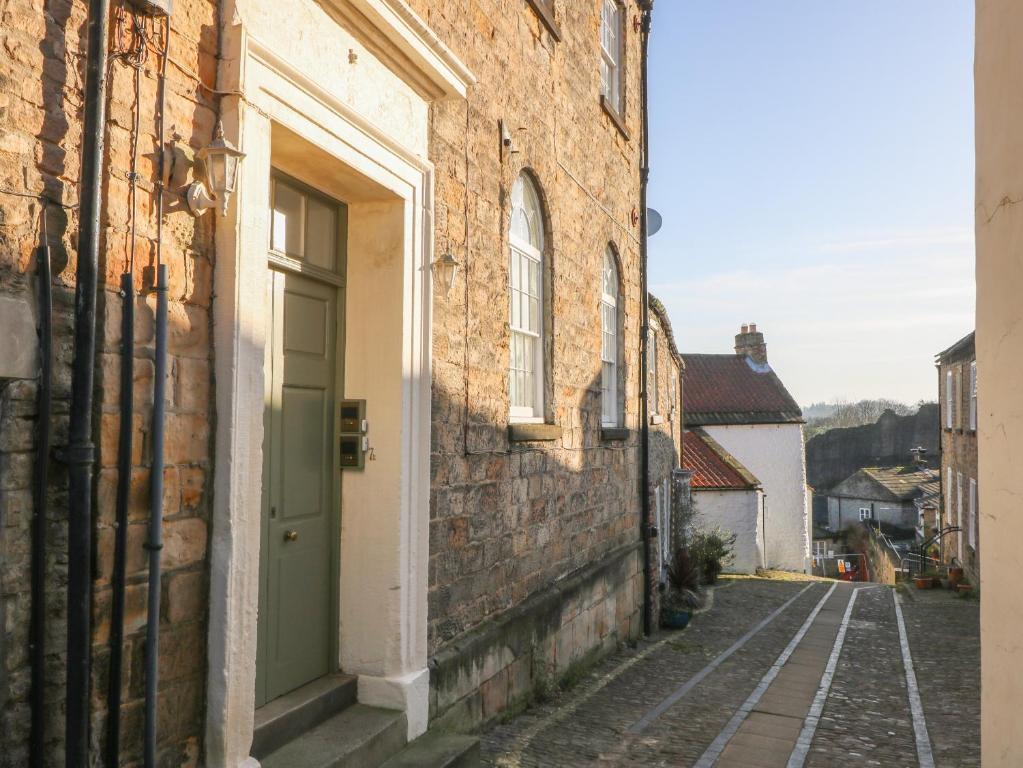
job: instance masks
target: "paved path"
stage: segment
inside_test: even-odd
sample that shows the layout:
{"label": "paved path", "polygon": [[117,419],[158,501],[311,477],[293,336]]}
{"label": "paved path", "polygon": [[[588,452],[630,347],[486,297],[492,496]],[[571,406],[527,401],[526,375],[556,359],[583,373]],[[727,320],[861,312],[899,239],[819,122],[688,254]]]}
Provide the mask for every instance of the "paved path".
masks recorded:
{"label": "paved path", "polygon": [[977,604],[942,593],[912,593],[913,601],[901,598],[898,612],[893,589],[846,584],[753,580],[728,581],[714,592],[712,609],[696,617],[686,631],[652,637],[603,661],[567,693],[487,732],[483,740],[484,764],[504,768],[535,766],[683,766],[734,768],[793,768],[840,765],[945,767],[979,765],[979,668]]}

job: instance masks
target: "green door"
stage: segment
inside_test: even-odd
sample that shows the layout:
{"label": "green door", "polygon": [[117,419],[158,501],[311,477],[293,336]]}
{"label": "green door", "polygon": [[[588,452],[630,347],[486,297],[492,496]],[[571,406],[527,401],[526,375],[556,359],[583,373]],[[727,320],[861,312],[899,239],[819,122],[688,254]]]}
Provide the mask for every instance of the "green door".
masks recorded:
{"label": "green door", "polygon": [[331,659],[336,631],[334,596],[336,537],[339,518],[337,480],[334,458],[338,330],[338,287],[296,273],[271,268],[268,301],[273,313],[266,344],[266,403],[264,419],[264,452],[260,597],[256,702],[258,706],[332,671]]}

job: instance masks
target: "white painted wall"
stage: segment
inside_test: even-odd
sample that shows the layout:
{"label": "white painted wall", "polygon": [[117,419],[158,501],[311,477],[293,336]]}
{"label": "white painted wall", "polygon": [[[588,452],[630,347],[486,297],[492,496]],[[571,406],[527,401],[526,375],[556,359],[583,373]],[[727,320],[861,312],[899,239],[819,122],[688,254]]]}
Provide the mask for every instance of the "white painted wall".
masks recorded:
{"label": "white painted wall", "polygon": [[766,499],[766,523],[762,532],[766,542],[767,567],[803,572],[809,569],[810,543],[809,511],[807,507],[805,457],[802,424],[782,424],[778,425],[733,425],[704,427],[707,433],[746,467],[761,483]]}
{"label": "white painted wall", "polygon": [[695,510],[699,517],[699,525],[709,527],[720,527],[730,531],[736,535],[732,564],[726,567],[726,572],[751,574],[762,565],[763,542],[760,533],[760,519],[763,495],[760,490],[727,490],[693,489],[692,496]]}

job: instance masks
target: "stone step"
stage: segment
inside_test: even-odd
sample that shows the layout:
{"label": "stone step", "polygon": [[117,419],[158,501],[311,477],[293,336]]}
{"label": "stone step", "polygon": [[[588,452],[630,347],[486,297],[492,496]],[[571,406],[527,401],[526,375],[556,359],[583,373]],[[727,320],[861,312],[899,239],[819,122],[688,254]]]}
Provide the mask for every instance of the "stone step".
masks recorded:
{"label": "stone step", "polygon": [[322,677],[259,708],[255,713],[254,734],[251,754],[258,759],[263,758],[357,702],[357,677],[338,673]]}
{"label": "stone step", "polygon": [[407,721],[403,712],[356,704],[301,735],[260,761],[263,768],[375,768],[401,750],[406,745]]}
{"label": "stone step", "polygon": [[480,747],[478,738],[467,736],[428,732],[407,745],[403,750],[385,762],[380,768],[480,768]]}

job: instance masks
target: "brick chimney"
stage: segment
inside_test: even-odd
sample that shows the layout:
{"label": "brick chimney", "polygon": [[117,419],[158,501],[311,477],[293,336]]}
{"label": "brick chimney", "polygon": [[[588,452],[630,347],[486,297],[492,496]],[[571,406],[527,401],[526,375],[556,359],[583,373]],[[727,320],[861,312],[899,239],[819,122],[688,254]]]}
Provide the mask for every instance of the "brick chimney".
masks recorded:
{"label": "brick chimney", "polygon": [[742,324],[740,333],[735,336],[735,353],[741,355],[747,355],[755,362],[761,364],[767,364],[767,350],[763,333],[758,331],[755,323]]}

